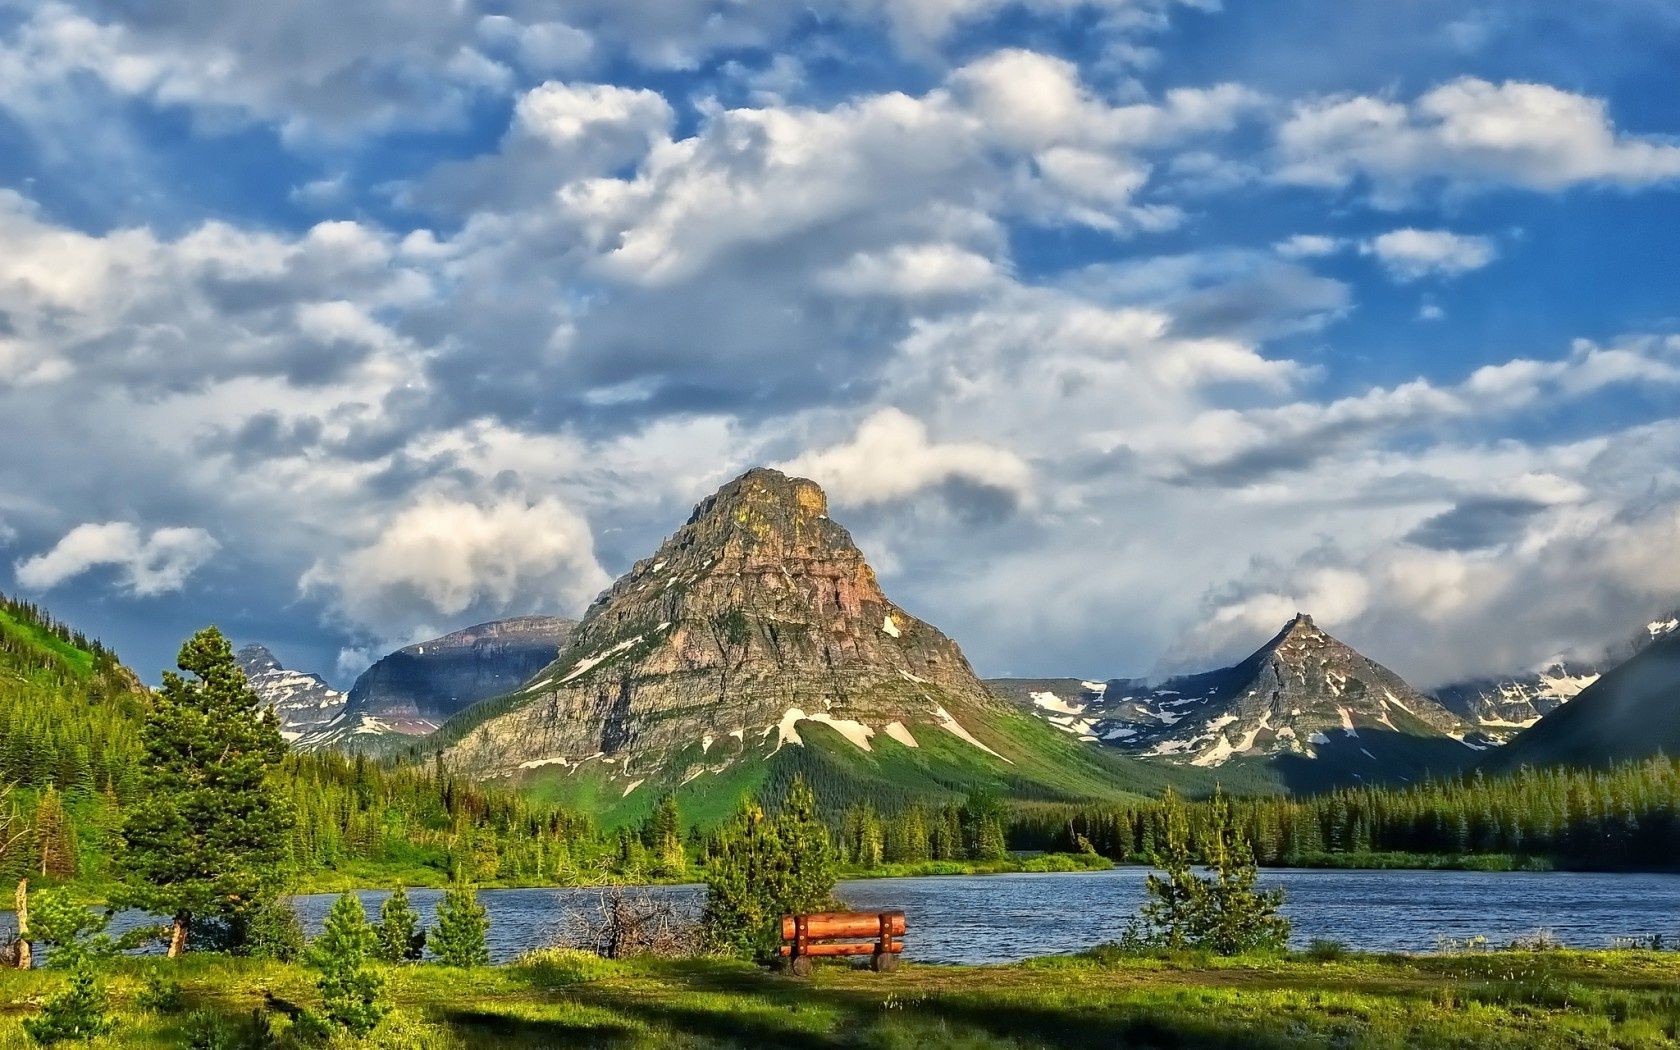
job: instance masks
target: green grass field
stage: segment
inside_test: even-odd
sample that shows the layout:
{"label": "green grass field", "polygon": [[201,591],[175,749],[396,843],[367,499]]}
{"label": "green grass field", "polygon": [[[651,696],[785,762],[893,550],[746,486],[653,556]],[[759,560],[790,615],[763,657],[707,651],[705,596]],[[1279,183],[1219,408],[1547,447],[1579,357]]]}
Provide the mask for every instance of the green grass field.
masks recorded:
{"label": "green grass field", "polygon": [[[1351,956],[1333,960],[1124,957],[1101,952],[992,967],[903,966],[892,975],[828,964],[807,982],[720,959],[652,960],[611,963],[563,952],[542,953],[520,964],[466,972],[431,965],[388,969],[390,998],[400,1010],[381,1032],[354,1046],[400,1048],[676,1047],[973,1048],[1250,1047],[1636,1047],[1672,1045],[1680,1026],[1680,954],[1644,952],[1502,951],[1438,956]],[[191,956],[178,966],[162,960],[124,960],[110,979],[121,1027],[94,1047],[238,1046],[206,1040],[220,1026],[248,1025],[253,1011],[269,1015],[284,1047],[287,1011],[314,1003],[313,975],[299,967]],[[49,971],[0,973],[0,1049],[28,1046],[19,1023],[63,979]],[[147,973],[178,974],[184,1001],[173,1013],[141,1008],[134,1002]]]}

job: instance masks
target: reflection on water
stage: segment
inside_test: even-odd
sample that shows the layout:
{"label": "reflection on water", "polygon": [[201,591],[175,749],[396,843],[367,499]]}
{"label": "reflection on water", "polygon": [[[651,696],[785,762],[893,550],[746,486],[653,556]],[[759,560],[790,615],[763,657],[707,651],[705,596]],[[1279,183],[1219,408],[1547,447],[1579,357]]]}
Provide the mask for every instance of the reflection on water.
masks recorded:
{"label": "reflection on water", "polygon": [[[1543,928],[1567,945],[1605,948],[1613,938],[1662,934],[1673,944],[1680,941],[1680,875],[1632,874],[1272,870],[1262,873],[1263,885],[1283,885],[1289,893],[1285,911],[1294,920],[1293,944],[1320,938],[1340,940],[1359,950],[1433,951],[1441,938],[1465,940],[1480,934],[1496,945]],[[1083,949],[1115,938],[1142,901],[1144,869],[1132,867],[1101,872],[881,879],[841,883],[839,895],[859,910],[903,909],[908,917],[907,957],[930,962],[996,962]],[[564,889],[483,890],[479,896],[490,914],[489,948],[498,963],[555,940],[565,908],[590,905],[595,891]],[[317,933],[335,896],[313,895],[294,899],[309,935]],[[442,891],[418,889],[409,893],[417,911],[431,925]],[[658,887],[650,891],[698,904],[700,887]],[[387,893],[369,890],[361,894],[372,919]],[[143,916],[123,915],[113,925],[113,933],[143,923]]]}

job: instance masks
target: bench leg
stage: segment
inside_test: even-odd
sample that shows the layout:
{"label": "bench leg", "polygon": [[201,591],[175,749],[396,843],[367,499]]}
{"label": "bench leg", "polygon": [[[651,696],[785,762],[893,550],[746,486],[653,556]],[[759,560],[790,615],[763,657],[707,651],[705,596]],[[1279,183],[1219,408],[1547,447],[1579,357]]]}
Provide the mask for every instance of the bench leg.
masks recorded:
{"label": "bench leg", "polygon": [[898,963],[898,955],[888,952],[877,952],[872,955],[871,964],[872,970],[876,972],[890,972],[895,969]]}
{"label": "bench leg", "polygon": [[789,963],[789,968],[794,977],[807,978],[811,976],[813,969],[813,965],[811,957],[803,955],[797,955],[792,957]]}

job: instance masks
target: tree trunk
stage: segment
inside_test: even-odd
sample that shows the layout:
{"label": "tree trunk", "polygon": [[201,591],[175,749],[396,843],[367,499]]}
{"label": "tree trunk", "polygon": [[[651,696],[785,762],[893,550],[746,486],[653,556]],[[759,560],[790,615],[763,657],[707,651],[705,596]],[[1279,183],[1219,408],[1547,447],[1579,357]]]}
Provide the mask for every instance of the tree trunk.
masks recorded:
{"label": "tree trunk", "polygon": [[16,964],[18,969],[29,970],[32,964],[32,951],[28,936],[29,931],[28,914],[28,881],[25,877],[19,881],[16,892],[17,936],[17,951]]}
{"label": "tree trunk", "polygon": [[181,912],[174,917],[167,957],[172,958],[177,958],[184,952],[188,938],[190,919],[189,913]]}

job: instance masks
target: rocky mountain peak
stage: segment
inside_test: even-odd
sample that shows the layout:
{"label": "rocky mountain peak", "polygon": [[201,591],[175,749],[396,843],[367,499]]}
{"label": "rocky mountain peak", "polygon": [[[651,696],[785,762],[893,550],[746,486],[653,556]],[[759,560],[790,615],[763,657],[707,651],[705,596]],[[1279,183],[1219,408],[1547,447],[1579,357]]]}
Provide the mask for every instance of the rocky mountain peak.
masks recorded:
{"label": "rocky mountain peak", "polygon": [[848,532],[829,518],[826,496],[816,482],[757,467],[700,501],[686,522],[649,557],[639,561],[594,602],[558,659],[533,678],[509,711],[462,733],[450,755],[466,769],[507,773],[548,765],[572,766],[599,758],[622,771],[685,764],[693,775],[802,743],[802,725],[824,723],[862,751],[885,746],[916,747],[915,727],[928,725],[955,734],[981,750],[997,754],[963,725],[999,709],[953,641],[889,600]]}
{"label": "rocky mountain peak", "polygon": [[323,729],[341,715],[347,702],[345,694],[333,688],[318,675],[286,668],[271,650],[260,644],[252,643],[238,649],[235,656],[245,673],[249,686],[279,719],[282,735],[294,743],[304,740]]}
{"label": "rocky mountain peak", "polygon": [[1385,756],[1404,750],[1412,772],[1421,750],[1407,741],[1425,740],[1450,746],[1445,752],[1432,751],[1427,758],[1481,746],[1457,717],[1394,674],[1319,628],[1308,614],[1298,613],[1270,641],[1241,662],[1228,668],[1156,681],[1117,678],[1104,683],[1079,682],[1079,692],[1066,695],[1044,688],[1028,689],[1023,697],[1041,716],[1066,731],[1149,757],[1203,766],[1217,766],[1236,758],[1305,760],[1332,757],[1355,777],[1369,778],[1394,772]]}

